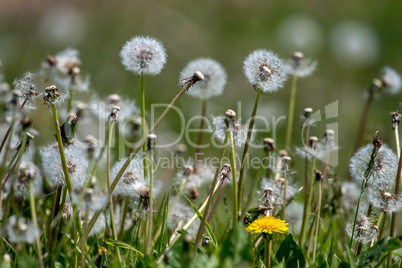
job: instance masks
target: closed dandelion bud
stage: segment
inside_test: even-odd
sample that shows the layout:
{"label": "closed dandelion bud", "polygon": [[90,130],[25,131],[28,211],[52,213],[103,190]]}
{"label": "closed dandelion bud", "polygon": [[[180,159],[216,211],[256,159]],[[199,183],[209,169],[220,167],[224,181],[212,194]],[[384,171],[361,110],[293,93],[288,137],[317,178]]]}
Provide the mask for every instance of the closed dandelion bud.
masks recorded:
{"label": "closed dandelion bud", "polygon": [[202,242],[201,241],[201,245],[205,248],[209,248],[208,247],[210,243],[211,239],[209,236],[205,236]]}
{"label": "closed dandelion bud", "polygon": [[120,107],[118,106],[114,106],[111,108],[111,112],[108,118],[108,121],[111,122],[116,122],[117,120],[120,109]]}
{"label": "closed dandelion bud", "polygon": [[312,135],[309,139],[309,147],[313,149],[314,150],[318,150],[319,141],[317,137],[313,136]]}
{"label": "closed dandelion bud", "polygon": [[98,141],[95,137],[91,135],[87,135],[85,138],[85,142],[87,146],[86,153],[88,159],[93,159],[94,155],[95,155],[96,149],[98,145]]}
{"label": "closed dandelion bud", "polygon": [[323,176],[321,171],[317,169],[314,170],[315,177],[315,181],[316,181],[318,182],[323,180]]}
{"label": "closed dandelion bud", "polygon": [[274,92],[283,87],[283,85],[287,78],[286,74],[286,70],[283,61],[276,56],[273,52],[265,50],[257,50],[249,54],[249,55],[244,62],[243,68],[245,75],[250,83],[255,89],[259,89],[265,92]]}
{"label": "closed dandelion bud", "polygon": [[236,112],[232,111],[234,110],[228,109],[225,113],[225,122],[227,126],[228,127],[233,126],[235,121],[236,121]]}
{"label": "closed dandelion bud", "polygon": [[398,128],[396,127],[400,124],[400,120],[401,114],[398,110],[395,112],[391,112],[392,120],[392,128],[394,129]]}
{"label": "closed dandelion bud", "polygon": [[155,145],[157,136],[154,134],[148,134],[147,137],[147,147],[149,151],[150,149],[150,151],[155,149]]}
{"label": "closed dandelion bud", "polygon": [[74,144],[74,139],[75,131],[76,123],[77,125],[79,119],[75,113],[69,113],[67,116],[66,120],[60,128],[61,135],[63,143],[64,146],[68,146]]}
{"label": "closed dandelion bud", "polygon": [[264,138],[263,143],[264,147],[264,151],[268,153],[273,152],[275,149],[274,143],[274,139],[270,138]]}
{"label": "closed dandelion bud", "polygon": [[121,50],[120,55],[122,63],[127,70],[134,73],[138,75],[156,75],[160,73],[164,66],[166,62],[166,54],[165,49],[162,43],[154,38],[148,37],[136,36],[126,43]]}
{"label": "closed dandelion bud", "polygon": [[[188,93],[192,96],[204,100],[211,98],[209,97],[217,96],[222,94],[226,83],[226,78],[227,76],[225,71],[219,63],[212,59],[202,58],[190,62],[184,69],[181,73],[180,80],[181,80],[180,84],[184,85],[188,85],[190,83],[194,84],[191,89]],[[196,81],[192,81],[195,79],[199,81],[199,82],[195,84]],[[193,74],[193,77],[187,78]]]}

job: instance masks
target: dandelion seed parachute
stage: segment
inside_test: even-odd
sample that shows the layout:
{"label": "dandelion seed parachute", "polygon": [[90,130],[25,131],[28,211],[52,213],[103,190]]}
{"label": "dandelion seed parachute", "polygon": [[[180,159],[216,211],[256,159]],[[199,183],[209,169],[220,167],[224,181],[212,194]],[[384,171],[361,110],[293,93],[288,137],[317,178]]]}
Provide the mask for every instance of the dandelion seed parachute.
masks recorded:
{"label": "dandelion seed parachute", "polygon": [[206,58],[201,58],[190,62],[183,70],[180,76],[180,80],[182,80],[192,76],[195,72],[199,71],[203,74],[204,78],[203,80],[199,81],[190,88],[192,89],[188,91],[188,94],[194,97],[205,100],[211,97],[220,95],[224,92],[224,87],[226,84],[226,80],[227,76],[225,71],[221,64],[212,59]]}
{"label": "dandelion seed parachute", "polygon": [[127,70],[132,72],[138,75],[156,75],[160,73],[164,66],[166,62],[166,54],[165,49],[162,43],[154,38],[148,37],[136,36],[126,43],[121,50],[120,55],[122,63]]}
{"label": "dandelion seed parachute", "polygon": [[285,82],[287,78],[286,71],[283,61],[278,57],[271,51],[263,50],[257,50],[248,55],[244,62],[243,68],[245,75],[251,85],[252,84],[256,89],[260,89],[264,92],[274,92],[283,87]]}

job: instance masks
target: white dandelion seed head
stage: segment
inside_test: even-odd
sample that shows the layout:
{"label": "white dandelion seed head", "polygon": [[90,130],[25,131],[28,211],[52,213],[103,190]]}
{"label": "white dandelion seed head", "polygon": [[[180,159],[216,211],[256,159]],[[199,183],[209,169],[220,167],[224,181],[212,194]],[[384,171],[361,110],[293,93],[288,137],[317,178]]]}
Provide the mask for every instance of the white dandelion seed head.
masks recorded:
{"label": "white dandelion seed head", "polygon": [[287,79],[286,70],[283,61],[275,55],[272,51],[262,50],[256,50],[248,55],[244,62],[243,70],[248,80],[256,89],[260,89],[264,92],[274,92],[283,87],[284,83]]}
{"label": "white dandelion seed head", "polygon": [[[192,218],[195,213],[192,207],[183,203],[176,203],[168,217],[167,221],[167,225],[170,230],[175,231],[179,230]],[[201,221],[197,218],[195,222],[192,224],[190,226],[187,230],[190,234],[191,235],[195,235],[197,232],[200,222]]]}
{"label": "white dandelion seed head", "polygon": [[35,243],[35,239],[40,236],[41,232],[34,224],[27,221],[27,219],[20,217],[19,216],[18,220],[16,215],[12,215],[8,220],[7,229],[8,241],[12,243],[24,243],[33,244]]}
{"label": "white dandelion seed head", "polygon": [[[123,98],[117,94],[111,94],[103,100],[97,96],[94,97],[92,103],[98,105],[103,102],[105,103],[105,109],[92,109],[98,116],[99,111],[99,116],[101,120],[107,120],[114,107],[118,106],[120,109],[118,118],[120,123],[127,124],[127,120],[134,115],[140,114],[140,108],[136,105],[135,101],[131,100],[128,98]],[[122,131],[126,128],[122,128],[121,127]]]}
{"label": "white dandelion seed head", "polygon": [[[38,169],[35,165],[30,162],[23,161],[20,165],[18,175],[13,185],[14,193],[15,198],[29,198],[30,184],[32,181],[34,196],[38,196],[42,191],[42,186],[43,182],[42,178]],[[9,180],[5,186],[6,192],[9,192],[10,188],[11,180]]]}
{"label": "white dandelion seed head", "polygon": [[353,231],[353,223],[349,223],[347,224],[346,229],[347,234],[351,237],[354,232],[353,236],[355,240],[360,242],[364,244],[371,242],[374,238],[375,241],[377,237],[378,230],[377,226],[376,226],[370,222],[373,220],[364,215],[359,215],[356,221],[355,228]]}
{"label": "white dandelion seed head", "polygon": [[55,67],[58,72],[65,74],[69,74],[73,69],[73,68],[78,67],[81,65],[81,61],[79,58],[79,51],[75,49],[71,48],[68,48],[63,51],[57,54],[54,58],[55,61],[53,62]]}
{"label": "white dandelion seed head", "polygon": [[[116,186],[115,190],[113,191],[113,195],[136,198],[140,196],[141,192],[146,185],[146,182],[144,181],[143,164],[142,157],[137,154],[130,163],[124,172],[122,176]],[[114,165],[111,171],[111,177],[115,179],[117,175],[126,161],[128,159],[122,159]]]}
{"label": "white dandelion seed head", "polygon": [[[225,116],[219,116],[215,117],[212,117],[213,133],[213,137],[217,139],[220,143],[223,143],[225,139],[227,130],[227,124],[226,126]],[[248,130],[248,126],[242,125],[241,124],[241,119],[239,118],[235,123],[233,129],[233,137],[234,143],[236,147],[240,147],[244,145],[247,139]],[[255,131],[253,130],[251,137],[251,141],[253,141],[255,136]]]}
{"label": "white dandelion seed head", "polygon": [[[372,174],[369,180],[369,185],[376,185],[386,187],[393,184],[397,173],[398,160],[396,154],[386,145],[384,143],[378,151],[372,170]],[[362,183],[365,178],[364,177],[365,172],[368,166],[373,149],[373,144],[368,144],[357,151],[353,156],[350,161],[350,173],[355,180],[359,183]]]}
{"label": "white dandelion seed head", "polygon": [[26,102],[25,107],[33,109],[37,108],[36,107],[34,103],[36,98],[40,96],[40,95],[36,90],[37,86],[35,81],[36,75],[29,72],[26,72],[22,78],[14,81],[13,86],[14,90],[19,90],[22,94],[20,98],[22,102]]}
{"label": "white dandelion seed head", "polygon": [[380,78],[386,90],[391,94],[395,94],[399,93],[402,87],[402,82],[401,77],[395,70],[388,67],[383,67],[381,71],[381,76]]}
{"label": "white dandelion seed head", "polygon": [[[284,192],[285,187],[283,179],[274,180],[266,178],[264,178],[261,182],[261,186],[257,196],[263,196],[266,189],[272,189],[272,192],[274,196],[275,202],[275,204],[280,205],[282,205],[284,202],[283,198]],[[298,190],[292,185],[287,182],[286,191],[286,201],[288,201],[294,197]]]}
{"label": "white dandelion seed head", "polygon": [[360,187],[354,182],[343,182],[341,187],[342,199],[342,205],[346,208],[355,208],[356,205],[360,194]]}
{"label": "white dandelion seed head", "polygon": [[285,66],[286,71],[288,75],[295,75],[302,78],[302,77],[306,77],[311,75],[315,70],[317,65],[317,61],[312,61],[308,59],[303,58],[299,60],[290,59],[286,61]]}
{"label": "white dandelion seed head", "polygon": [[212,59],[206,58],[201,58],[190,62],[183,70],[180,76],[180,81],[187,78],[192,76],[198,71],[202,73],[204,79],[194,84],[188,92],[188,94],[194,97],[205,100],[211,98],[209,97],[218,96],[222,94],[226,83],[227,76],[225,71],[221,64],[216,61]]}
{"label": "white dandelion seed head", "polygon": [[[87,173],[88,165],[85,155],[85,150],[74,145],[70,145],[69,147],[64,147],[65,155],[70,178],[73,189],[80,189],[83,187]],[[65,186],[66,182],[60,157],[59,150],[57,145],[53,145],[46,148],[41,149],[42,160],[45,172],[50,180],[56,185],[61,186]]]}
{"label": "white dandelion seed head", "polygon": [[371,186],[373,187],[368,187],[367,196],[367,198],[374,208],[380,211],[388,214],[399,211],[402,207],[402,194],[392,194],[388,192],[387,193],[387,189],[380,186]]}
{"label": "white dandelion seed head", "polygon": [[126,43],[121,50],[120,55],[122,63],[127,70],[132,72],[138,75],[156,75],[160,73],[164,66],[166,62],[166,54],[165,49],[162,43],[155,39],[150,37],[136,36]]}

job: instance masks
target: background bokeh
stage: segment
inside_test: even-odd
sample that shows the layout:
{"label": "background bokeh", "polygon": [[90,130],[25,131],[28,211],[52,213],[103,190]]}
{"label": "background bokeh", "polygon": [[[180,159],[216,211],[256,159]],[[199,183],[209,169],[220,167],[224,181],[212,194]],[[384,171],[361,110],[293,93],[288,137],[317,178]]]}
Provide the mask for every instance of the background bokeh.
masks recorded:
{"label": "background bokeh", "polygon": [[[347,170],[348,160],[352,153],[357,127],[364,102],[364,92],[383,66],[387,65],[402,73],[401,49],[402,45],[402,33],[401,20],[402,6],[400,1],[301,1],[227,0],[183,1],[175,0],[153,1],[93,0],[79,1],[31,0],[0,0],[0,58],[5,79],[10,83],[27,71],[37,71],[48,54],[53,55],[71,46],[81,52],[82,74],[90,74],[92,90],[102,97],[114,92],[133,99],[139,98],[139,78],[126,71],[120,62],[119,53],[124,43],[135,35],[148,35],[163,41],[168,54],[167,64],[161,74],[146,79],[147,103],[168,103],[179,89],[178,82],[179,73],[190,60],[200,57],[211,57],[222,63],[228,74],[228,82],[223,96],[211,99],[208,103],[208,114],[220,114],[229,108],[235,108],[240,100],[242,105],[241,115],[244,119],[249,117],[255,96],[254,90],[247,82],[242,71],[242,63],[248,53],[259,48],[271,49],[283,58],[287,58],[296,50],[303,52],[305,56],[318,62],[317,70],[312,76],[299,80],[296,107],[296,118],[306,106],[317,110],[334,101],[339,101],[339,117],[330,121],[339,123],[340,166],[338,170],[340,177],[345,178]],[[389,112],[400,108],[401,95],[390,96],[383,94],[375,100],[369,115],[365,136],[366,143],[375,131],[379,130],[386,143],[394,146]],[[263,94],[258,114],[271,118],[287,115],[290,81],[276,94]],[[188,118],[200,113],[200,101],[185,95],[178,104]],[[157,134],[172,135],[179,126],[175,116],[171,115]],[[279,148],[285,144],[286,121],[280,121],[276,138]],[[53,123],[44,114],[42,120],[34,121],[34,127],[42,132]],[[296,126],[293,139],[296,144],[300,141],[300,131]],[[50,143],[43,135],[37,143]],[[322,137],[322,130],[313,130],[314,135]],[[40,109],[35,113],[44,113],[47,109]]]}

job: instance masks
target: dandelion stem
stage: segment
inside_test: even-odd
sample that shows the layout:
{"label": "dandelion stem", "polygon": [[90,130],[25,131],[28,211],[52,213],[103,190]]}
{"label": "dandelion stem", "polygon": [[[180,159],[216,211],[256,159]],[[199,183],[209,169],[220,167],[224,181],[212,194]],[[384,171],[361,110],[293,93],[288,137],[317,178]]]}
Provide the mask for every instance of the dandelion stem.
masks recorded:
{"label": "dandelion stem", "polygon": [[[112,119],[109,123],[108,137],[107,148],[107,185],[109,189],[111,182],[110,176],[111,168],[110,160],[111,154],[111,142],[113,134],[113,130],[115,122]],[[117,236],[115,222],[113,204],[113,196],[109,194],[110,210],[110,215],[111,223],[112,235],[114,240],[117,240]],[[122,261],[121,260],[119,248],[116,248],[119,261],[120,262]]]}
{"label": "dandelion stem", "polygon": [[[146,138],[146,129],[145,110],[145,76],[143,73],[141,76],[141,123],[142,135],[142,139]],[[146,146],[144,146],[142,147],[143,151],[143,163],[144,175],[144,179],[147,180],[148,178],[148,160],[146,156],[146,152],[147,150]]]}
{"label": "dandelion stem", "polygon": [[128,211],[128,207],[130,202],[130,198],[129,197],[125,197],[124,201],[123,212],[121,224],[118,239],[120,240],[122,238],[124,231],[125,225],[126,215]]}
{"label": "dandelion stem", "polygon": [[297,76],[295,73],[293,76],[292,83],[290,100],[289,107],[288,122],[286,140],[286,150],[290,151],[291,143],[292,131],[294,115],[294,111],[296,98],[297,82]]}
{"label": "dandelion stem", "polygon": [[67,112],[69,112],[70,111],[72,107],[72,103],[74,94],[74,92],[73,88],[70,87],[69,92],[69,97],[67,107]]}
{"label": "dandelion stem", "polygon": [[[303,235],[305,231],[306,225],[307,209],[307,205],[309,197],[309,191],[308,184],[309,186],[308,166],[308,158],[307,151],[306,150],[305,155],[304,184],[304,203],[303,212],[302,223],[299,240],[299,243],[302,248],[303,244]],[[309,124],[307,124],[306,129],[305,142],[305,146],[307,146],[309,137],[309,128],[310,128]]]}
{"label": "dandelion stem", "polygon": [[232,175],[233,187],[233,201],[232,199],[233,205],[233,213],[232,218],[233,222],[232,224],[232,228],[235,229],[237,223],[238,217],[241,213],[240,209],[238,212],[238,204],[237,200],[238,196],[237,179],[236,169],[235,150],[234,146],[233,133],[233,127],[231,126],[228,130],[229,139],[230,147],[230,159]]}
{"label": "dandelion stem", "polygon": [[378,220],[377,225],[379,228],[378,241],[381,240],[385,225],[386,219],[386,214],[383,212],[381,212],[379,217]]}
{"label": "dandelion stem", "polygon": [[309,217],[310,217],[311,207],[312,198],[314,181],[314,171],[316,167],[316,159],[313,155],[312,162],[312,174],[309,188],[308,193],[308,198],[306,212],[306,216],[304,219],[303,226],[304,224],[305,228],[301,234],[302,238],[301,237],[300,245],[303,246],[305,240],[306,232],[306,227]]}
{"label": "dandelion stem", "polygon": [[[138,147],[134,149],[125,162],[112,183],[109,188],[108,194],[111,195],[113,192],[117,184],[132,160],[134,158],[141,148],[146,142],[146,137],[143,137],[139,142]],[[173,106],[178,99],[193,85],[189,84],[182,89],[174,98],[161,115],[156,121],[154,125],[149,129],[148,134],[152,134]],[[87,226],[83,231],[83,233],[80,239],[78,244],[81,249],[84,246],[87,238],[95,223],[101,213],[99,210],[93,216]]]}
{"label": "dandelion stem", "polygon": [[[31,179],[29,187],[29,191],[31,207],[31,214],[32,220],[34,224],[35,228],[39,228],[37,217],[35,202],[34,192],[33,187],[33,183]],[[38,256],[40,267],[44,267],[43,261],[42,248],[41,244],[40,239],[39,237],[35,237],[35,238],[37,249]]]}
{"label": "dandelion stem", "polygon": [[[202,235],[204,231],[205,223],[208,217],[208,214],[210,206],[212,202],[212,198],[209,198],[205,209],[205,213],[203,215],[197,234],[194,246],[194,256],[197,252],[199,243],[200,243]],[[227,131],[223,145],[224,144],[220,158],[218,167],[216,170],[210,191],[209,196],[213,196],[213,191],[215,188],[218,182],[218,178],[220,170],[220,168],[222,165],[222,160],[226,150],[226,145],[228,138],[228,132]]]}
{"label": "dandelion stem", "polygon": [[[402,157],[399,157],[398,171],[397,172],[395,187],[395,195],[399,195],[400,183],[402,176]],[[391,238],[394,238],[396,234],[396,212],[392,212],[391,222],[390,235]],[[392,251],[389,251],[387,258],[387,268],[391,267],[392,261]]]}
{"label": "dandelion stem", "polygon": [[266,259],[265,257],[266,261],[266,267],[269,268],[271,263],[271,256],[272,246],[272,242],[271,235],[267,234],[266,235]]}
{"label": "dandelion stem", "polygon": [[249,147],[252,134],[255,120],[255,117],[257,110],[260,98],[262,91],[261,89],[258,89],[258,91],[254,106],[250,120],[249,126],[248,129],[247,137],[243,152],[241,166],[239,178],[238,191],[238,203],[237,207],[238,207],[239,214],[241,214],[242,196],[244,183],[244,179],[246,166],[246,161],[248,154]]}
{"label": "dandelion stem", "polygon": [[55,104],[52,104],[53,114],[54,124],[55,122],[56,137],[58,144],[59,151],[64,174],[66,180],[66,184],[69,192],[70,198],[70,200],[72,200],[71,196],[72,192],[72,187],[70,178],[67,164],[64,151],[60,128],[60,124],[58,118],[57,109]]}
{"label": "dandelion stem", "polygon": [[4,186],[3,187],[4,182],[3,184],[3,179],[7,174],[10,170],[13,164],[17,158],[20,152],[21,151],[17,150],[14,155],[12,159],[10,161],[7,167],[3,170],[2,171],[0,174],[0,180],[1,186],[0,190],[3,190]]}
{"label": "dandelion stem", "polygon": [[151,246],[152,238],[153,217],[153,208],[154,206],[153,197],[154,171],[154,166],[153,168],[154,162],[154,158],[153,153],[154,155],[154,149],[152,145],[148,150],[149,157],[150,163],[149,170],[150,180],[149,203],[148,220],[148,224],[146,240],[146,249],[145,254],[149,255],[151,258],[151,252],[152,244]]}
{"label": "dandelion stem", "polygon": [[282,220],[285,220],[285,216],[287,203],[287,195],[286,197],[287,193],[287,172],[285,169],[284,176],[284,181],[283,198],[283,203],[282,216]]}
{"label": "dandelion stem", "polygon": [[206,114],[206,99],[202,100],[202,104],[201,119],[198,136],[196,151],[195,156],[195,164],[194,169],[195,167],[195,172],[197,172],[198,166],[198,158],[201,151],[201,146],[204,129],[204,121]]}
{"label": "dandelion stem", "polygon": [[8,140],[8,136],[13,133],[16,116],[16,112],[17,108],[15,107],[14,107],[12,116],[12,120],[9,128],[6,133],[4,137],[0,148],[0,153],[7,139],[7,144],[5,148],[5,152],[3,158],[2,167],[1,165],[1,170],[3,170],[6,164],[7,160],[7,158],[11,143],[11,136]]}
{"label": "dandelion stem", "polygon": [[313,266],[314,266],[316,258],[316,249],[318,237],[318,232],[320,224],[319,225],[320,220],[320,216],[322,197],[322,186],[321,188],[322,183],[320,179],[318,186],[318,206],[316,218],[315,231],[315,236],[313,250]]}

